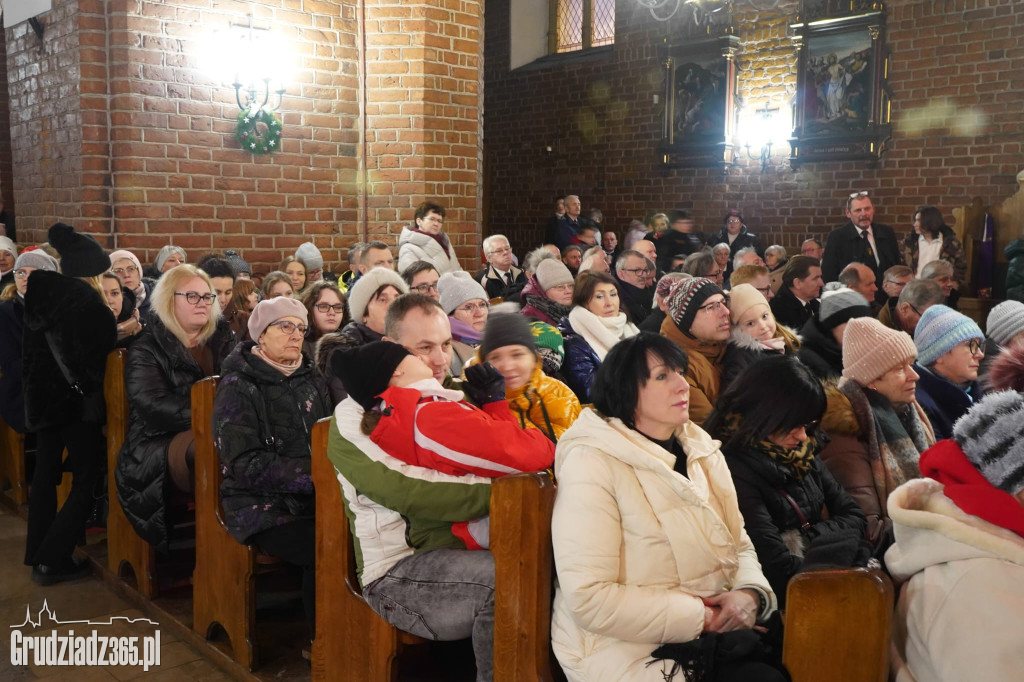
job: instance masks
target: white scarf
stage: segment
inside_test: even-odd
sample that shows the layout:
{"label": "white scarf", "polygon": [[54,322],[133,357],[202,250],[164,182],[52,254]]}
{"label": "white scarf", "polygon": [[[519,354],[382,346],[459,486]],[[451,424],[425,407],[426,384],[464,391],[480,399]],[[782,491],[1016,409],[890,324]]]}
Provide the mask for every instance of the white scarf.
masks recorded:
{"label": "white scarf", "polygon": [[627,320],[625,313],[620,313],[611,317],[599,317],[584,307],[576,306],[570,312],[568,317],[573,329],[583,337],[602,361],[613,346],[621,340],[639,334],[639,329]]}

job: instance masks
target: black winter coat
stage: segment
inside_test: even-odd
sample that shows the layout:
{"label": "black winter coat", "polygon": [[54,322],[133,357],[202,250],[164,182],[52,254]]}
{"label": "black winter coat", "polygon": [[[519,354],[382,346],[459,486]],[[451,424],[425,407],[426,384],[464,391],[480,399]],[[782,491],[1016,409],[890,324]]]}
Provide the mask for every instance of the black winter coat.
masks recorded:
{"label": "black winter coat", "polygon": [[24,300],[16,294],[13,299],[0,303],[0,415],[7,424],[19,433],[25,433],[25,407],[23,395],[23,382],[22,344],[24,328]]}
{"label": "black winter coat", "polygon": [[332,356],[335,351],[341,348],[352,348],[383,339],[383,335],[379,334],[360,322],[353,321],[344,326],[341,330],[323,336],[317,343],[314,360],[314,366],[318,375],[326,380],[332,401],[332,405],[336,405],[347,397],[347,393],[341,381],[334,373],[331,367]]}
{"label": "black winter coat", "polygon": [[828,233],[825,247],[825,253],[821,262],[822,277],[826,283],[836,281],[841,271],[852,262],[864,263],[875,272],[877,285],[876,302],[884,302],[885,296],[882,286],[884,271],[893,266],[903,263],[900,244],[892,227],[874,222],[871,227],[877,251],[878,261],[873,257],[867,255],[868,241],[860,236],[860,230],[850,221]]}
{"label": "black winter coat", "polygon": [[805,306],[788,287],[782,286],[769,303],[772,313],[778,323],[794,329],[799,329],[811,318],[818,309],[820,304],[819,300],[812,300]]}
{"label": "black winter coat", "polygon": [[[82,280],[48,271],[38,270],[32,273],[25,301],[25,330],[23,340],[23,380],[27,430],[35,431],[81,420],[84,400],[101,401],[107,356],[116,347],[116,323],[113,315],[98,291]],[[57,354],[83,393],[74,390],[62,371],[48,343],[48,336]]]}
{"label": "black winter coat", "polygon": [[616,278],[619,285],[619,291],[621,299],[621,304],[633,324],[638,325],[646,319],[651,313],[655,290],[654,285],[642,289]]}
{"label": "black winter coat", "polygon": [[800,332],[801,347],[797,355],[801,362],[807,366],[819,380],[836,380],[841,376],[843,368],[842,350],[830,331],[825,331],[821,329],[816,319],[812,318],[805,323]]}
{"label": "black winter coat", "polygon": [[[169,541],[167,517],[168,467],[168,448],[174,436],[191,428],[191,389],[193,384],[206,376],[185,347],[166,327],[157,315],[152,314],[146,327],[129,349],[125,372],[126,394],[129,406],[129,419],[125,441],[118,455],[116,478],[118,498],[126,516],[139,535],[162,551],[166,551]],[[212,349],[215,373],[219,373],[224,360],[235,345],[235,336],[226,320],[221,319],[206,345]]]}
{"label": "black winter coat", "polygon": [[757,254],[763,259],[764,255],[764,248],[758,238],[752,233],[747,230],[746,226],[742,226],[741,231],[736,237],[730,245],[728,231],[725,226],[708,241],[709,246],[714,246],[720,243],[723,243],[730,246],[730,252],[729,261],[726,268],[725,277],[731,276],[733,265],[733,259],[739,250],[750,247],[754,248]]}
{"label": "black winter coat", "polygon": [[[857,504],[836,481],[825,465],[816,456],[810,471],[798,480],[791,469],[759,451],[742,447],[725,449],[724,454],[736,488],[738,502],[746,530],[755,548],[764,573],[778,598],[780,610],[784,608],[788,581],[800,571],[803,561],[801,551],[799,556],[793,553],[782,536],[787,531],[799,531],[802,523],[793,507],[780,492],[784,490],[797,504],[810,526],[805,541],[810,542],[823,533],[845,529],[855,530],[863,536],[866,524],[865,516]],[[822,508],[827,509],[827,519],[823,518]]]}
{"label": "black winter coat", "polygon": [[254,534],[296,520],[314,518],[314,490],[311,475],[311,434],[314,423],[333,412],[325,381],[314,374],[311,361],[303,356],[301,367],[288,377],[251,352],[256,342],[240,343],[225,362],[214,405],[213,424],[215,442],[222,465],[223,478],[221,490],[226,525],[233,537],[243,544]]}

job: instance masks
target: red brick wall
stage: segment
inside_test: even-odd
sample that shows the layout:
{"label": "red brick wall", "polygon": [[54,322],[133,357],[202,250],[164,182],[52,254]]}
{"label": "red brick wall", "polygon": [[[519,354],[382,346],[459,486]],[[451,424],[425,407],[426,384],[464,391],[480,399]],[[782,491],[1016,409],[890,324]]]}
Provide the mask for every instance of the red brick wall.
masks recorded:
{"label": "red brick wall", "polygon": [[[10,131],[10,115],[6,59],[0,59],[0,200],[4,205],[4,209],[8,216],[7,235],[13,234],[12,230],[15,226],[11,222],[15,216],[15,209],[13,183],[12,153]],[[6,36],[2,28],[2,18],[0,18],[0,54],[6,54]]]}
{"label": "red brick wall", "polygon": [[[538,241],[556,195],[579,193],[585,206],[602,208],[606,225],[623,232],[632,218],[665,209],[692,208],[705,230],[719,229],[726,207],[740,207],[749,226],[767,241],[795,249],[806,236],[821,235],[843,221],[842,205],[847,193],[866,188],[876,200],[878,221],[893,224],[899,233],[909,232],[910,213],[921,204],[940,205],[952,224],[951,209],[981,195],[986,203],[995,203],[1016,189],[1015,175],[1024,165],[1020,112],[1024,103],[1024,50],[1015,38],[1024,26],[1024,3],[1013,0],[892,0],[887,3],[894,135],[877,169],[860,162],[811,163],[794,172],[786,165],[762,174],[759,163],[744,160],[726,174],[711,169],[663,169],[656,154],[661,122],[653,97],[663,91],[656,45],[664,36],[685,31],[685,22],[658,23],[631,0],[617,2],[616,44],[606,60],[582,64],[556,63],[543,68],[508,71],[508,2],[489,3],[486,41],[485,138],[487,229],[509,235],[519,251]],[[786,35],[787,22],[796,14],[796,3],[784,1],[778,11],[756,13],[747,3],[737,3],[737,27],[741,42],[739,94],[754,106],[795,87],[796,50]],[[922,129],[913,128],[923,113],[935,116]]]}
{"label": "red brick wall", "polygon": [[[33,36],[25,23],[7,30],[12,112],[18,108],[15,132],[28,132],[16,144],[14,172],[19,208],[30,240],[39,240],[56,217],[103,237],[111,247],[132,249],[147,264],[164,243],[183,246],[193,261],[205,252],[235,248],[260,272],[267,272],[304,240],[314,239],[329,264],[340,262],[350,243],[370,237],[396,242],[398,233],[423,198],[435,198],[450,207],[447,229],[461,256],[473,262],[479,240],[480,148],[479,119],[480,4],[474,1],[440,0],[411,7],[395,0],[368,3],[365,29],[355,1],[263,0],[255,4],[221,3],[210,0],[79,0],[60,4],[45,16],[47,49],[43,59],[33,52]],[[233,89],[217,82],[201,61],[201,38],[211,28],[246,23],[250,10],[256,26],[271,27],[291,45],[295,66],[280,113],[284,126],[280,152],[258,157],[240,149],[234,135],[238,110]],[[60,123],[62,144],[41,149],[37,139]],[[72,115],[60,116],[49,103],[59,92]],[[74,60],[76,68],[55,70],[58,60]],[[365,70],[360,56],[365,39]]]}

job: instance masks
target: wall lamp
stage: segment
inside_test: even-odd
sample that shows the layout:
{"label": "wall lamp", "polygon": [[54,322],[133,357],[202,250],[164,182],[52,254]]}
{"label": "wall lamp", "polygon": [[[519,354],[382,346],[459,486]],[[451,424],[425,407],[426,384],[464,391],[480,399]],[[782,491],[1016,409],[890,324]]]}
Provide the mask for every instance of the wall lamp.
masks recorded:
{"label": "wall lamp", "polygon": [[762,108],[754,109],[742,124],[743,147],[746,153],[747,158],[761,163],[761,171],[766,172],[771,166],[772,150],[774,146],[777,150],[788,142],[791,132],[791,123],[778,107],[772,109],[767,101]]}

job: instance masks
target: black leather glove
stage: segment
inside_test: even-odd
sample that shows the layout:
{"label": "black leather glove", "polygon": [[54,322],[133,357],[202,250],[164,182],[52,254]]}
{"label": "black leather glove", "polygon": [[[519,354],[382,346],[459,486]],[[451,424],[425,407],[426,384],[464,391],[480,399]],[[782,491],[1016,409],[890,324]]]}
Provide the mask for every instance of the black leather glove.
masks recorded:
{"label": "black leather glove", "polygon": [[462,385],[463,390],[472,402],[481,406],[488,403],[501,401],[505,401],[505,379],[490,363],[483,363],[470,366],[465,369],[465,380]]}

